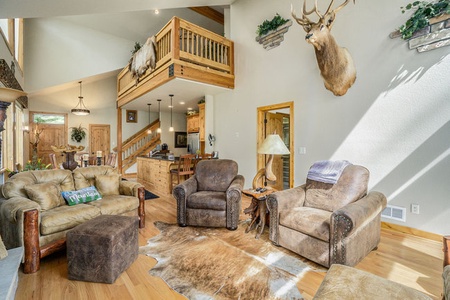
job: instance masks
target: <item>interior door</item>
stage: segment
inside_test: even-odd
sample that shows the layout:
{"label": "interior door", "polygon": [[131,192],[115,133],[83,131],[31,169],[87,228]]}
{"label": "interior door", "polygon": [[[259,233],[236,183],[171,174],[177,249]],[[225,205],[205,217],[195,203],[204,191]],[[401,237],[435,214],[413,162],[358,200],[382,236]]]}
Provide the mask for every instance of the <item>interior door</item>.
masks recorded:
{"label": "interior door", "polygon": [[[284,139],[283,122],[283,118],[284,118],[283,114],[276,113],[266,112],[266,117],[265,136],[275,133],[279,135],[283,141]],[[275,182],[267,182],[267,185],[272,187],[278,190],[283,190],[283,183],[284,179],[283,174],[283,159],[281,155],[274,155],[273,163],[272,168],[273,168],[273,172],[277,178]],[[270,155],[266,155],[266,162],[268,159]]]}
{"label": "interior door", "polygon": [[110,152],[110,125],[106,124],[89,124],[90,149],[91,155],[96,155],[97,151],[102,151],[102,156],[107,157]]}

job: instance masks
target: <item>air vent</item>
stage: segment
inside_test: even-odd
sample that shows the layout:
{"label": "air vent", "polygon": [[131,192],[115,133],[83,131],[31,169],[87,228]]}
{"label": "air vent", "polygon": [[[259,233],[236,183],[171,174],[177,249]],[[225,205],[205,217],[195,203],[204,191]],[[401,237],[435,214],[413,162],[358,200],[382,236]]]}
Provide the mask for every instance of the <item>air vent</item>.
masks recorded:
{"label": "air vent", "polygon": [[391,205],[387,205],[385,209],[382,211],[381,216],[385,218],[406,222],[406,208],[402,207],[395,206]]}

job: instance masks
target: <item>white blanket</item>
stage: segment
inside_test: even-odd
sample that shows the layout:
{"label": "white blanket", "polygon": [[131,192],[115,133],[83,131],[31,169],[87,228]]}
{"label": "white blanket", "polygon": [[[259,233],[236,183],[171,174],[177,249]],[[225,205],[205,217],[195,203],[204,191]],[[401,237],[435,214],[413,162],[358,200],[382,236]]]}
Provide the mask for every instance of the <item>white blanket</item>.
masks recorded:
{"label": "white blanket", "polygon": [[335,184],[340,177],[344,169],[349,165],[351,165],[351,163],[345,160],[335,161],[324,160],[322,161],[318,161],[313,164],[308,172],[307,178],[311,180],[327,183]]}

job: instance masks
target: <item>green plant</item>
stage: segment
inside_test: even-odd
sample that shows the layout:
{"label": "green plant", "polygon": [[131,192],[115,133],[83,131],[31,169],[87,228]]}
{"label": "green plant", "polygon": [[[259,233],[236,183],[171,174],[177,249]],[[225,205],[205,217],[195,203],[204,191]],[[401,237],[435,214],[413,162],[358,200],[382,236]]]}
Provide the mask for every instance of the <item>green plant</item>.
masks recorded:
{"label": "green plant", "polygon": [[411,38],[414,33],[419,30],[425,27],[429,24],[429,19],[431,18],[440,16],[444,14],[450,14],[450,0],[439,0],[435,2],[419,1],[415,1],[406,5],[405,7],[401,7],[403,13],[410,10],[415,10],[411,17],[398,29],[401,34],[403,39],[407,39]]}
{"label": "green plant", "polygon": [[44,164],[40,158],[35,161],[31,161],[31,160],[26,163],[23,170],[25,171],[36,170],[42,170],[47,169],[52,165],[50,164]]}
{"label": "green plant", "polygon": [[133,50],[131,50],[132,55],[134,55],[142,46],[139,42],[135,42]]}
{"label": "green plant", "polygon": [[82,128],[81,124],[77,127],[71,127],[72,131],[71,132],[71,139],[72,141],[81,142],[82,139],[85,138],[86,134],[85,130],[87,129],[83,127]]}
{"label": "green plant", "polygon": [[269,31],[277,29],[280,26],[288,22],[290,20],[282,18],[278,13],[277,13],[271,21],[265,20],[262,24],[258,25],[257,30],[256,32],[258,36],[260,36],[268,33]]}

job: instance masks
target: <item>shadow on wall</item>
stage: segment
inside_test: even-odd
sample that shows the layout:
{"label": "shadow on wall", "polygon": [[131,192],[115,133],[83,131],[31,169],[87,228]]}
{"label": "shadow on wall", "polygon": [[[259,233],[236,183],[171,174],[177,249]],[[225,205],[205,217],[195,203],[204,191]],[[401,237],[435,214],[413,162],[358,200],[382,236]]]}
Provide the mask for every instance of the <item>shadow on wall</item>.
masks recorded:
{"label": "shadow on wall", "polygon": [[[448,196],[450,192],[449,180],[450,176],[450,120],[448,122],[427,139],[418,147],[395,168],[373,187],[373,190],[382,191],[387,196],[389,204],[406,207],[408,226],[439,234],[449,234],[448,221],[450,217],[450,209],[448,205]],[[410,207],[412,203],[416,203],[420,205],[420,215],[415,215],[410,213]],[[440,228],[440,232],[435,231]]]}

